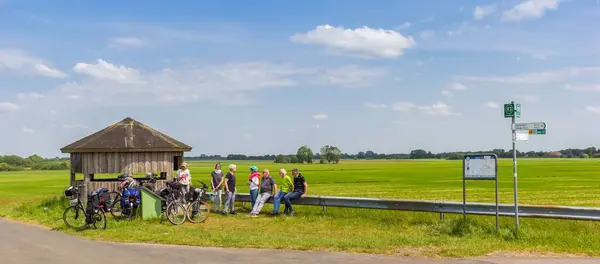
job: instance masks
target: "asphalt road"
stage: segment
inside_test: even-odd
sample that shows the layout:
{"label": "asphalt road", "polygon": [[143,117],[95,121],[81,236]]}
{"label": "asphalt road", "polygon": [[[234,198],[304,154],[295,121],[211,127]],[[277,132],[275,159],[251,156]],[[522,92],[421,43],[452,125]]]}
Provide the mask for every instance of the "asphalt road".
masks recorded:
{"label": "asphalt road", "polygon": [[600,259],[546,258],[534,259],[491,257],[468,259],[431,259],[400,257],[392,257],[357,254],[270,250],[214,248],[137,244],[125,244],[90,241],[41,227],[28,225],[0,219],[0,263],[7,264],[66,264],[71,263],[104,264],[116,261],[123,263],[161,264],[168,263],[201,263],[205,264],[220,263],[250,263],[271,264],[317,263],[340,264],[369,263],[387,264],[392,263],[408,263],[423,264],[427,263],[444,264],[488,264],[493,263],[560,264],[600,263]]}

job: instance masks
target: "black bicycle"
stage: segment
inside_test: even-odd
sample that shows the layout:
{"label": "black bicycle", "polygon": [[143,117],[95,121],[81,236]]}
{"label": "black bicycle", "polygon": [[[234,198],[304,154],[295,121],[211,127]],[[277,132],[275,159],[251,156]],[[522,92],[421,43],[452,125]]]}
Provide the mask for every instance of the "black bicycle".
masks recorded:
{"label": "black bicycle", "polygon": [[184,197],[182,197],[181,188],[181,184],[174,181],[165,183],[168,186],[160,190],[158,194],[162,197],[165,198],[166,202],[163,202],[163,208],[162,206],[163,215],[165,212],[167,218],[172,224],[176,225],[180,225],[184,223],[186,219],[187,213],[186,208],[181,201],[185,199],[179,199]]}
{"label": "black bicycle", "polygon": [[186,208],[188,220],[193,223],[200,223],[205,221],[209,217],[210,213],[210,207],[207,201],[207,191],[208,187],[203,181],[198,181],[202,184],[202,188],[193,188],[191,195],[192,195],[191,199],[192,201]]}
{"label": "black bicycle", "polygon": [[70,186],[65,192],[66,197],[72,197],[69,202],[71,206],[66,209],[63,214],[63,219],[65,223],[69,228],[78,229],[92,228],[97,229],[106,229],[107,223],[106,217],[102,203],[98,204],[98,206],[88,206],[86,209],[81,201],[79,189],[78,187]]}

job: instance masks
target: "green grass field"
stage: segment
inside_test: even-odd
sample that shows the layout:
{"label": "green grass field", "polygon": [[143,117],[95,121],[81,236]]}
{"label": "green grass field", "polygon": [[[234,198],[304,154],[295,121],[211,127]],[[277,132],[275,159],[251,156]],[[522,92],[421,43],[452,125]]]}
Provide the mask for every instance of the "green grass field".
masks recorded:
{"label": "green grass field", "polygon": [[[0,216],[41,224],[69,233],[93,239],[112,241],[159,243],[209,246],[323,250],[433,256],[475,256],[497,251],[549,252],[600,256],[600,223],[593,222],[541,219],[520,219],[521,228],[518,238],[513,234],[514,218],[501,218],[501,231],[495,232],[494,217],[470,216],[467,226],[462,223],[462,215],[446,215],[445,221],[439,221],[439,214],[336,208],[329,207],[326,213],[316,207],[298,207],[296,216],[274,218],[262,215],[258,218],[246,218],[247,210],[238,205],[240,214],[236,216],[211,215],[207,222],[200,224],[187,223],[181,226],[173,226],[165,220],[148,221],[116,222],[109,218],[108,230],[89,230],[78,232],[67,229],[62,221],[65,199],[59,199],[68,184],[68,171],[43,172],[37,171],[0,173]],[[338,164],[297,165],[309,183],[308,195],[347,196],[462,201],[461,161],[418,160],[386,161],[361,161],[345,160]],[[520,159],[519,164],[519,196],[521,204],[593,206],[600,207],[600,160],[592,159]],[[512,160],[499,160],[500,203],[513,202]],[[238,162],[238,190],[247,194],[246,168],[251,165],[269,169],[280,183],[277,171],[282,167],[290,171],[294,165],[268,162],[245,162]],[[494,182],[470,181],[467,185],[468,202],[494,202]],[[189,162],[192,178],[207,181],[215,162]],[[267,204],[262,212],[269,212],[273,205]]]}

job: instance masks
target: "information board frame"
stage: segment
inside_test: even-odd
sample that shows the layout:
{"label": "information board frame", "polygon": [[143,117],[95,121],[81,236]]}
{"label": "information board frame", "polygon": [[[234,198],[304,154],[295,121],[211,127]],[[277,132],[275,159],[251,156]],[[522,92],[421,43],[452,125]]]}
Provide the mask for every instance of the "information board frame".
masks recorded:
{"label": "information board frame", "polygon": [[[462,163],[463,173],[463,218],[466,223],[466,180],[490,180],[495,181],[495,191],[496,213],[496,231],[500,230],[499,229],[499,208],[498,185],[498,158],[496,154],[492,153],[485,153],[481,154],[464,154]],[[486,158],[494,160],[494,176],[486,175],[475,177],[471,176],[467,176],[466,166],[468,160],[475,159],[486,159]]]}

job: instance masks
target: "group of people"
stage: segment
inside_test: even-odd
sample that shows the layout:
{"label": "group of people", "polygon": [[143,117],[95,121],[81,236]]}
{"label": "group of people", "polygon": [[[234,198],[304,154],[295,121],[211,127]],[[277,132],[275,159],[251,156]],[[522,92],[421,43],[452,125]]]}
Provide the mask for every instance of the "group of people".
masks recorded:
{"label": "group of people", "polygon": [[[293,209],[292,200],[305,197],[308,189],[308,184],[303,176],[296,168],[292,169],[292,177],[287,175],[287,171],[283,168],[279,170],[279,174],[283,181],[281,189],[279,189],[268,169],[264,169],[261,175],[257,166],[250,166],[250,173],[247,183],[249,185],[252,209],[248,216],[253,217],[257,217],[268,200],[273,196],[273,211],[269,214],[277,217],[280,213],[281,202],[285,203],[284,215],[294,216],[295,212]],[[228,166],[229,171],[225,176],[218,162],[211,174],[211,185],[214,196],[214,212],[220,212],[224,215],[231,214],[237,214],[234,207],[235,197],[237,193],[236,184],[236,175],[237,167],[234,163]],[[178,171],[176,176],[179,182],[183,186],[182,191],[185,196],[188,193],[191,182],[191,175],[186,163],[182,163],[181,167]],[[223,207],[223,196],[225,196],[225,203]]]}

